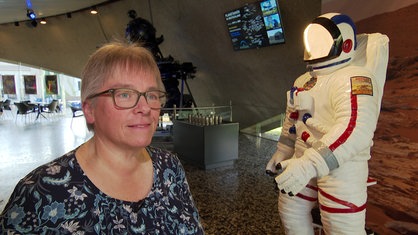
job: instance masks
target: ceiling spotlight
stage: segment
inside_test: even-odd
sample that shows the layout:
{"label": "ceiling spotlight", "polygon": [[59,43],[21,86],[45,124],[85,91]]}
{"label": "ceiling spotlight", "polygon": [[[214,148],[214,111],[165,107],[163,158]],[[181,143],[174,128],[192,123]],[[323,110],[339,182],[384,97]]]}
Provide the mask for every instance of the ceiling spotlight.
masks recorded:
{"label": "ceiling spotlight", "polygon": [[137,14],[135,10],[129,10],[128,12],[128,16],[133,19],[135,19],[137,16]]}
{"label": "ceiling spotlight", "polygon": [[40,22],[40,23],[45,25],[47,22],[45,18],[42,18]]}
{"label": "ceiling spotlight", "polygon": [[98,14],[98,12],[95,6],[91,8],[90,13],[93,14]]}
{"label": "ceiling spotlight", "polygon": [[35,20],[36,19],[36,15],[33,10],[29,9],[27,9],[27,17],[32,20]]}

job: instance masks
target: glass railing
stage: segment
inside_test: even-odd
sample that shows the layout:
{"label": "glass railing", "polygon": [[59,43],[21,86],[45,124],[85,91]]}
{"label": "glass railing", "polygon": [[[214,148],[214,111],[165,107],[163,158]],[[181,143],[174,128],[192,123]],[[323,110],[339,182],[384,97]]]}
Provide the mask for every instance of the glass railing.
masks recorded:
{"label": "glass railing", "polygon": [[[163,130],[170,131],[174,120],[181,120],[190,122],[197,125],[213,125],[225,122],[233,122],[232,107],[231,102],[229,105],[219,106],[189,107],[191,108],[163,108],[161,111],[159,130]],[[241,133],[252,135],[277,141],[281,133],[281,129],[284,119],[284,114],[279,114],[279,115],[272,117],[254,125],[240,130]]]}
{"label": "glass railing", "polygon": [[285,116],[285,114],[283,113],[265,120],[249,127],[240,130],[242,134],[243,133],[251,135],[268,139],[276,141],[278,140],[280,136],[283,123]]}
{"label": "glass railing", "polygon": [[162,146],[169,149],[173,141],[172,136],[172,129],[174,120],[185,121],[191,122],[196,125],[213,125],[226,122],[232,122],[232,105],[218,106],[212,106],[183,108],[178,108],[174,106],[173,108],[165,108],[161,109],[160,117],[158,126],[153,138],[153,146]]}
{"label": "glass railing", "polygon": [[168,117],[172,120],[189,120],[189,122],[191,118],[211,118],[221,120],[225,122],[232,122],[232,104],[228,105],[222,106],[206,106],[202,107],[178,108],[174,106],[173,108],[163,108],[161,111],[161,117]]}

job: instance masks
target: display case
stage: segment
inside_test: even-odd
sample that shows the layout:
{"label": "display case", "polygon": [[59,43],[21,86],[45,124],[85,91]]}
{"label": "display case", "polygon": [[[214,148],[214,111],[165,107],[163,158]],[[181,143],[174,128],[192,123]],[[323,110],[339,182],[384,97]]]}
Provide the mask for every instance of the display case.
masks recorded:
{"label": "display case", "polygon": [[180,159],[204,169],[211,169],[219,167],[229,166],[233,165],[238,156],[238,147],[239,125],[238,123],[226,122],[210,125],[206,125],[193,123],[187,120],[174,120],[173,130],[174,152],[177,153]]}

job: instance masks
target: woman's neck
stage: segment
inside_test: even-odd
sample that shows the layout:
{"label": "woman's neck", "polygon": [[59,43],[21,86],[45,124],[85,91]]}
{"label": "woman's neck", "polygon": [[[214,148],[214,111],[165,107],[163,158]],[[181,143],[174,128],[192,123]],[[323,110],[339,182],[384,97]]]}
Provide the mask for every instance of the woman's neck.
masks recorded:
{"label": "woman's neck", "polygon": [[94,137],[86,143],[88,157],[88,161],[92,163],[97,164],[102,167],[117,172],[121,173],[128,174],[135,171],[141,164],[145,163],[150,160],[150,158],[146,148],[137,148],[133,149],[121,148],[117,146],[110,144],[103,143],[100,139]]}
{"label": "woman's neck", "polygon": [[153,169],[151,159],[146,149],[142,148],[135,151],[123,151],[119,149],[110,148],[109,146],[104,146],[99,143],[93,138],[81,146],[76,153],[76,158],[87,177],[92,181],[95,186],[108,195],[114,198],[129,201],[136,201],[145,197],[151,189],[153,180]]}

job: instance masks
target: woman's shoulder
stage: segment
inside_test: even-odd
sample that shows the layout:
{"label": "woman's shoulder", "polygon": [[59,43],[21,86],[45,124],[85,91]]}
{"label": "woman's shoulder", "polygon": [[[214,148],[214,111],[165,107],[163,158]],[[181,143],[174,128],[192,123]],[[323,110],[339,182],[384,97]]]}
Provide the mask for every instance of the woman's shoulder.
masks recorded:
{"label": "woman's shoulder", "polygon": [[74,149],[55,159],[43,165],[43,166],[58,165],[65,167],[73,167],[73,166],[76,161],[75,155],[76,149]]}
{"label": "woman's shoulder", "polygon": [[[75,151],[71,151],[62,156],[40,166],[34,169],[20,180],[15,187],[9,200],[9,202],[30,207],[32,202],[39,202],[41,197],[44,196],[48,199],[53,199],[52,195],[62,197],[63,185],[68,185],[68,183],[75,179],[78,171],[75,162]],[[46,200],[47,201],[50,203],[52,201]]]}
{"label": "woman's shoulder", "polygon": [[76,162],[75,155],[75,150],[73,150],[49,162],[39,166],[30,172],[26,177],[36,174],[43,174],[54,175],[58,173],[57,171],[61,171],[62,168],[74,168],[75,160]]}

